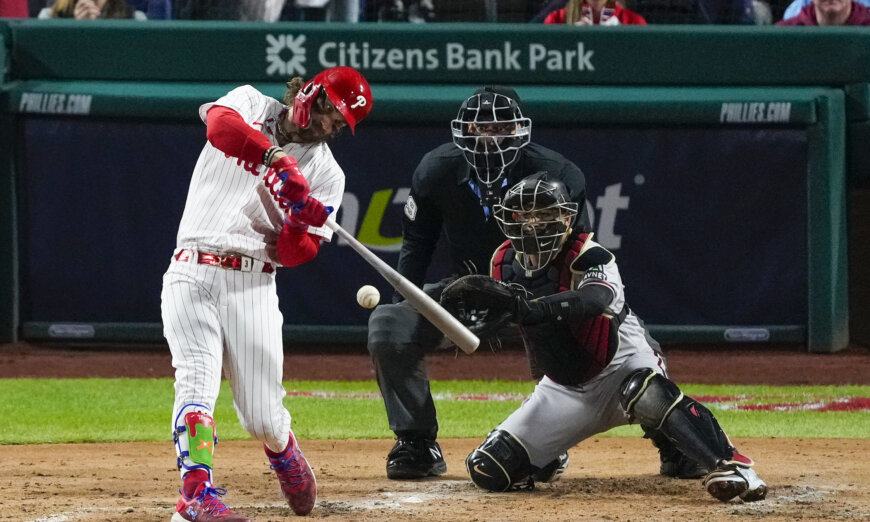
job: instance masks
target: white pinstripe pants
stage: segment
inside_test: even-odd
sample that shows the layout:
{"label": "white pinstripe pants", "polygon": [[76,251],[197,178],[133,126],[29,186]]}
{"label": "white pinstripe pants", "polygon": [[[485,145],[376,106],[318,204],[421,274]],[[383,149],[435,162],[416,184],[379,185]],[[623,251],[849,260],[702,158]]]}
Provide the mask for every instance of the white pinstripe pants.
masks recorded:
{"label": "white pinstripe pants", "polygon": [[231,386],[235,408],[243,428],[274,451],[282,451],[286,446],[290,435],[291,416],[282,403],[286,393],[282,383],[283,369],[282,315],[279,309],[274,274],[228,270],[213,266],[173,260],[163,279],[162,300],[162,316],[165,336],[170,347],[175,375],[175,397],[172,420],[185,404],[202,403],[213,411],[218,396],[222,369]]}

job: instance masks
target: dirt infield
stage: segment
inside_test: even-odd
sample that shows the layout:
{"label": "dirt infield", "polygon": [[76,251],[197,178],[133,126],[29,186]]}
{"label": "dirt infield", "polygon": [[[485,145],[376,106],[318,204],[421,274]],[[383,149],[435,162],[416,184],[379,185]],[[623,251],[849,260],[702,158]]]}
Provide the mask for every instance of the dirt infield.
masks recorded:
{"label": "dirt infield", "polygon": [[[758,458],[758,470],[772,489],[767,500],[755,504],[721,503],[708,496],[698,480],[667,479],[657,475],[657,459],[647,440],[599,438],[586,441],[570,452],[571,465],[559,483],[541,485],[535,492],[489,494],[476,490],[467,479],[462,460],[480,441],[468,439],[442,439],[449,472],[443,477],[421,481],[390,481],[384,477],[384,458],[391,441],[302,441],[302,446],[319,480],[319,498],[310,518],[343,521],[373,520],[486,521],[648,520],[708,521],[759,519],[767,521],[822,520],[868,520],[870,512],[866,483],[870,468],[866,458],[870,445],[866,440],[802,440],[749,439],[737,441],[741,448]],[[0,519],[21,521],[168,521],[175,503],[177,480],[168,443],[0,446]],[[296,519],[283,502],[258,444],[251,442],[222,442],[216,456],[219,468],[216,480],[229,489],[226,501],[238,511],[264,522]]]}
{"label": "dirt infield", "polygon": [[[657,476],[657,455],[648,440],[618,438],[592,438],[571,449],[571,465],[559,483],[541,485],[536,492],[489,494],[475,489],[467,479],[463,461],[479,439],[445,439],[441,441],[448,464],[447,476],[421,481],[388,481],[384,475],[385,456],[393,441],[301,441],[319,480],[319,498],[311,518],[340,521],[375,520],[519,521],[566,520],[760,520],[870,520],[870,497],[865,490],[870,471],[870,439],[739,439],[734,443],[758,461],[757,469],[771,488],[768,499],[755,504],[719,503],[706,494],[698,480],[675,480]],[[95,520],[166,521],[172,515],[178,484],[170,442],[158,443],[0,446],[0,520],[55,522]],[[721,349],[666,349],[673,379],[681,383],[784,384],[870,384],[870,350],[856,347],[836,354],[809,354],[787,347],[757,351],[730,347]],[[171,376],[168,353],[160,349],[131,349],[125,352],[79,347],[7,345],[0,348],[0,377],[156,377]],[[217,482],[230,490],[225,500],[236,509],[262,522],[296,519],[282,501],[259,445],[250,441],[222,443],[216,455]],[[343,351],[312,348],[297,353],[288,351],[284,369],[286,379],[372,379],[371,366],[363,350]],[[434,379],[480,378],[525,379],[528,372],[520,351],[482,353],[456,361],[454,354],[439,354],[429,358],[430,373]]]}

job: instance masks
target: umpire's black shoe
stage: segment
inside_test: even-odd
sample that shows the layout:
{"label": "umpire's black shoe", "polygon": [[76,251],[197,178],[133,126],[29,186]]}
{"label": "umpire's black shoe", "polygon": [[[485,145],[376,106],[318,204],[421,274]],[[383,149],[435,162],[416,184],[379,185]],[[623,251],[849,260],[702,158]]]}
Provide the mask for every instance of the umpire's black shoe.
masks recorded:
{"label": "umpire's black shoe", "polygon": [[399,437],[387,457],[386,471],[388,479],[415,479],[444,474],[447,470],[446,463],[443,458],[442,451],[437,442],[433,439],[411,438]]}

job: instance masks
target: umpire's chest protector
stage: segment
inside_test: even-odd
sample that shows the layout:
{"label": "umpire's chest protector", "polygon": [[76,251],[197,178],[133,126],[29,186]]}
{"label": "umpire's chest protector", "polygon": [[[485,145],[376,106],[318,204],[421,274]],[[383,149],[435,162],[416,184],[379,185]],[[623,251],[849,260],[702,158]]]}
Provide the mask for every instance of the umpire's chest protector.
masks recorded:
{"label": "umpire's chest protector", "polygon": [[[535,357],[533,363],[555,382],[570,386],[579,385],[591,379],[603,370],[612,359],[618,347],[618,320],[608,315],[600,315],[586,318],[572,324],[543,323],[536,325],[520,326],[528,355]],[[580,254],[589,234],[580,234],[569,238],[569,243],[550,266],[530,277],[526,277],[523,269],[516,260],[516,254],[508,240],[498,248],[492,259],[492,277],[505,282],[520,284],[537,298],[573,289],[587,269]]]}

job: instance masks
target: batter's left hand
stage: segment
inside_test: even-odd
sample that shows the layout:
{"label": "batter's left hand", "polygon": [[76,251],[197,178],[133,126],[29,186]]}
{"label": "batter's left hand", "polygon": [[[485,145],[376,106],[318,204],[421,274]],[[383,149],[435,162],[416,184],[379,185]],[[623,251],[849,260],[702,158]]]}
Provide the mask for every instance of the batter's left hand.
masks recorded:
{"label": "batter's left hand", "polygon": [[325,223],[329,215],[333,211],[333,207],[324,206],[321,202],[314,198],[309,196],[303,203],[294,204],[291,208],[288,218],[294,223],[320,227]]}

